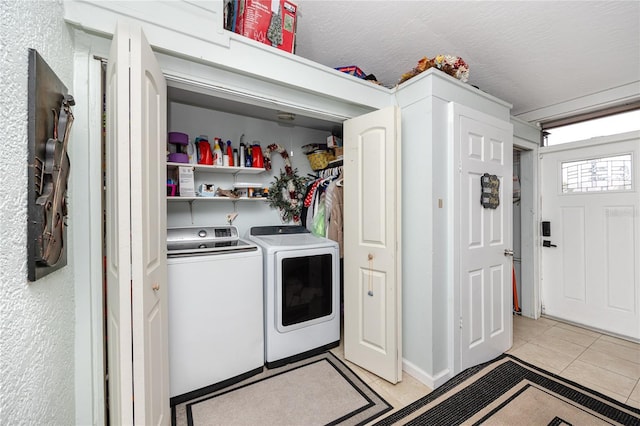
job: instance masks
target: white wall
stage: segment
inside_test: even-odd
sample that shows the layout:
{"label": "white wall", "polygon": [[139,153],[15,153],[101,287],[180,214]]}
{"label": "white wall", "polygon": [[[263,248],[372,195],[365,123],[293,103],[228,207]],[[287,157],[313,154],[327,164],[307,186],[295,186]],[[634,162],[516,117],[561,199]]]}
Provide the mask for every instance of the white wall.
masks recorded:
{"label": "white wall", "polygon": [[[73,46],[72,39],[63,21],[63,4],[58,1],[34,1],[28,2],[3,0],[1,10],[0,49],[2,53],[0,89],[3,95],[1,121],[3,146],[0,150],[3,189],[0,193],[2,246],[0,258],[0,391],[0,424],[70,425],[75,423],[74,380],[74,284],[72,247],[69,247],[67,266],[33,283],[27,281],[27,98],[28,48],[35,48],[71,91],[73,81]],[[67,236],[72,240],[73,225],[70,221]],[[70,198],[71,210],[76,207]]]}

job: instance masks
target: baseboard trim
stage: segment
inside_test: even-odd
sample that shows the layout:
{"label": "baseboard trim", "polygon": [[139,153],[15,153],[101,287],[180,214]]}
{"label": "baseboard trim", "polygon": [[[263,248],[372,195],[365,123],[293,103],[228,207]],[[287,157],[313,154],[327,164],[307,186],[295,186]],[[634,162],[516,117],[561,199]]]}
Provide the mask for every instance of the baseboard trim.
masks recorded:
{"label": "baseboard trim", "polygon": [[427,373],[423,370],[418,367],[414,364],[408,361],[403,359],[403,370],[417,380],[433,390],[442,385],[452,377],[451,373],[449,369],[444,370],[434,376]]}

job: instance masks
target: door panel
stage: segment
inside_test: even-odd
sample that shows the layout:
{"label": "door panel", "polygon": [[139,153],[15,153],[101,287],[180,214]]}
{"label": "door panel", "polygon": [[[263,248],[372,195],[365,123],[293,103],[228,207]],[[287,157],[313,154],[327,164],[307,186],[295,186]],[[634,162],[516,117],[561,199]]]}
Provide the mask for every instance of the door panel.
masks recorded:
{"label": "door panel", "polygon": [[137,27],[131,30],[131,99],[130,106],[131,146],[131,210],[132,282],[133,348],[134,376],[134,412],[136,424],[155,425],[170,423],[168,375],[168,309],[166,272],[166,201],[165,197],[166,169],[166,82],[153,53],[141,29]]}
{"label": "door panel", "polygon": [[133,393],[133,368],[130,351],[132,335],[131,312],[131,271],[130,222],[129,145],[129,88],[128,71],[129,65],[128,36],[117,30],[114,35],[109,56],[106,81],[107,110],[106,117],[107,132],[106,153],[106,239],[107,309],[107,337],[109,417],[114,424],[133,424],[133,406],[131,401]]}
{"label": "door panel", "polygon": [[107,72],[107,220],[107,249],[109,352],[110,419],[115,424],[170,424],[169,412],[166,276],[166,203],[164,198],[166,129],[166,83],[153,54],[139,27],[119,24],[114,36]]}
{"label": "door panel", "polygon": [[401,312],[400,213],[401,202],[399,189],[401,185],[399,170],[400,155],[399,114],[397,108],[388,108],[346,121],[344,125],[344,193],[345,222],[344,227],[344,254],[345,258],[344,289],[344,336],[345,358],[392,383],[401,381]]}
{"label": "door panel", "polygon": [[[459,191],[458,198],[459,206],[456,210],[457,237],[459,248],[459,309],[460,331],[457,339],[460,343],[459,364],[453,359],[456,372],[496,357],[508,349],[512,341],[512,320],[511,291],[512,257],[505,256],[505,250],[511,250],[512,182],[512,128],[510,124],[459,105],[452,104],[454,156],[458,163],[458,176],[454,185]],[[498,178],[498,205],[494,208],[483,207],[482,201],[486,194],[481,184],[485,174],[494,175]]]}
{"label": "door panel", "polygon": [[[637,260],[640,253],[640,199],[638,195],[639,179],[636,171],[640,149],[640,132],[632,132],[627,134],[540,149],[541,167],[541,219],[550,222],[551,235],[540,237],[548,246],[541,247],[541,295],[544,314],[634,339],[640,339],[640,273]],[[601,190],[608,182],[614,185],[606,190]],[[626,188],[616,186],[626,180]],[[620,156],[626,156],[627,162],[620,162]]]}
{"label": "door panel", "polygon": [[367,294],[370,283],[374,295],[379,295],[379,297],[360,297],[360,302],[362,303],[363,321],[367,326],[362,328],[362,342],[379,351],[384,351],[386,347],[385,317],[378,314],[384,312],[387,302],[385,289],[386,277],[384,273],[374,271],[370,271],[361,269],[360,289],[358,294],[363,295]]}

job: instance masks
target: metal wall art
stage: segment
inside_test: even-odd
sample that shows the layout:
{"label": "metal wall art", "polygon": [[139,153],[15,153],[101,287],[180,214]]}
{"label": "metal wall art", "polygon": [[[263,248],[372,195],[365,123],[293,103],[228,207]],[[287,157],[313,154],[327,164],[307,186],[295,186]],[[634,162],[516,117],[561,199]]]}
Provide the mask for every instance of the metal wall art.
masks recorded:
{"label": "metal wall art", "polygon": [[68,214],[67,191],[70,163],[67,152],[70,132],[73,121],[72,107],[75,103],[73,97],[69,95],[65,86],[42,58],[36,50],[29,49],[28,91],[28,142],[29,146],[28,175],[28,280],[34,281],[66,265],[67,259],[66,219]]}
{"label": "metal wall art", "polygon": [[499,195],[499,191],[500,181],[498,176],[486,173],[481,176],[481,203],[484,208],[495,209],[499,206],[500,202]]}

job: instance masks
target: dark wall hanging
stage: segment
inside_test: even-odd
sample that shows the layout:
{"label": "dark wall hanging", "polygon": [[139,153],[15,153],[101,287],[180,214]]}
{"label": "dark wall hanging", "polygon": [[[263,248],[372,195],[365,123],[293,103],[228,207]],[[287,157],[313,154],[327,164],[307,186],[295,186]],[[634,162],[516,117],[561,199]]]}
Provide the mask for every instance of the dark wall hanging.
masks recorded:
{"label": "dark wall hanging", "polygon": [[496,209],[499,205],[499,190],[500,182],[498,176],[486,173],[481,176],[481,203],[484,208]]}
{"label": "dark wall hanging", "polygon": [[29,147],[28,170],[28,280],[34,281],[66,265],[67,259],[66,219],[68,214],[67,203],[67,189],[70,164],[67,152],[70,131],[73,121],[72,107],[75,103],[73,97],[69,95],[65,86],[42,58],[36,50],[29,49],[28,92],[28,141]]}

